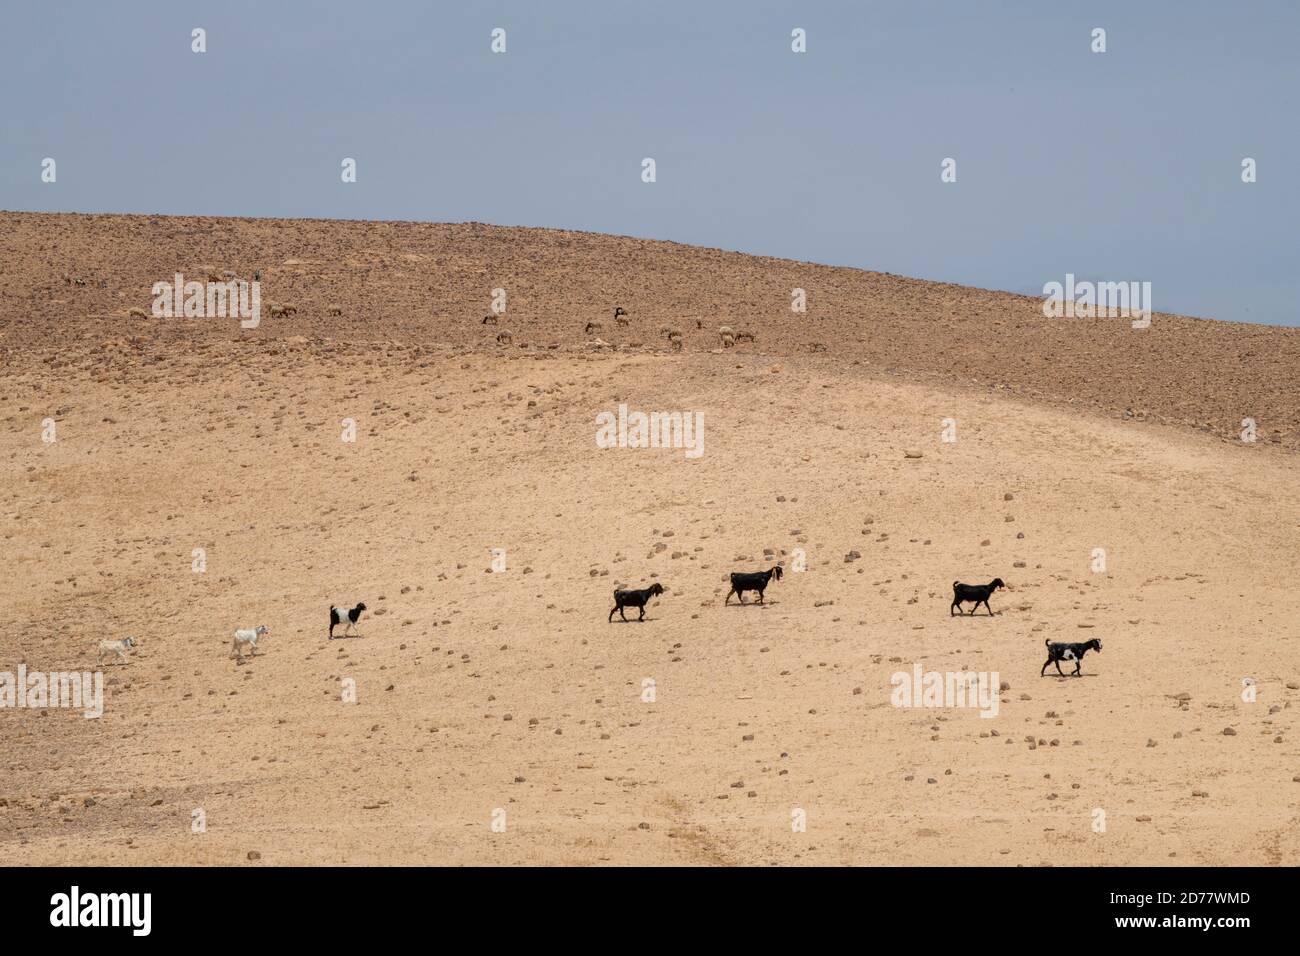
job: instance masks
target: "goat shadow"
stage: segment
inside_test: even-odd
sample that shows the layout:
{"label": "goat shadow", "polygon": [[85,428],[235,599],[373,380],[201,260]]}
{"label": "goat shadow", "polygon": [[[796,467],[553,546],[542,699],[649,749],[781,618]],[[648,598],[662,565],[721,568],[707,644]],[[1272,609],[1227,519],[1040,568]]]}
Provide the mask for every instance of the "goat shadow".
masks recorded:
{"label": "goat shadow", "polygon": [[749,601],[743,604],[731,604],[730,602],[726,602],[725,606],[730,607],[765,607],[777,605],[782,602],[775,599],[769,601],[765,601],[761,604],[756,601]]}
{"label": "goat shadow", "polygon": [[1071,680],[1082,678],[1095,678],[1101,675],[1092,673],[1082,673],[1079,675],[1075,675],[1068,673],[1064,675],[1060,675],[1053,673],[1046,673],[1041,676],[1054,679],[1058,681]]}
{"label": "goat shadow", "polygon": [[335,641],[357,639],[363,638],[365,636],[355,632],[350,635],[336,635],[332,637],[327,636],[327,641]]}

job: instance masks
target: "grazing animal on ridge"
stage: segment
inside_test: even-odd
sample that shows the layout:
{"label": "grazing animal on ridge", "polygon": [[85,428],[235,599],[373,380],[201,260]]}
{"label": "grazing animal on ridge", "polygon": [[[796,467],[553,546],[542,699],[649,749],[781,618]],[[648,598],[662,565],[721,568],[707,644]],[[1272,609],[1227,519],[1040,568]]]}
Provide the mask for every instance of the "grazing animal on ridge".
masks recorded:
{"label": "grazing animal on ridge", "polygon": [[1080,676],[1081,662],[1084,655],[1088,650],[1094,650],[1100,654],[1102,647],[1100,640],[1094,639],[1084,643],[1054,643],[1049,639],[1044,641],[1047,649],[1048,658],[1040,671],[1040,677],[1045,675],[1045,668],[1054,662],[1060,676],[1066,676],[1061,670],[1060,664],[1061,660],[1074,661],[1076,667],[1071,676]]}
{"label": "grazing animal on ridge", "polygon": [[961,604],[965,602],[975,602],[970,613],[973,616],[981,603],[986,607],[990,616],[993,614],[987,600],[998,588],[1005,588],[1005,584],[1001,578],[995,578],[991,583],[983,585],[966,585],[956,581],[953,582],[954,597],[950,609],[951,617],[955,608],[958,615],[962,613]]}
{"label": "grazing animal on ridge", "polygon": [[333,629],[340,624],[345,624],[345,635],[352,630],[367,608],[364,602],[360,602],[354,607],[341,609],[335,606],[330,605],[330,616],[329,639],[333,640]]}
{"label": "grazing animal on ridge", "polygon": [[615,606],[609,613],[608,622],[612,622],[613,614],[617,611],[623,621],[627,621],[623,611],[625,607],[630,606],[640,608],[640,614],[636,622],[644,621],[645,615],[645,607],[650,598],[664,593],[664,588],[660,583],[656,582],[646,589],[618,589],[614,591]]}
{"label": "grazing animal on ridge", "polygon": [[777,580],[781,579],[783,572],[780,565],[775,565],[766,571],[754,572],[733,572],[730,576],[731,588],[724,600],[724,605],[728,603],[731,595],[736,594],[741,605],[745,603],[743,599],[744,592],[753,590],[758,592],[759,598],[757,603],[764,604],[764,592],[773,576]]}

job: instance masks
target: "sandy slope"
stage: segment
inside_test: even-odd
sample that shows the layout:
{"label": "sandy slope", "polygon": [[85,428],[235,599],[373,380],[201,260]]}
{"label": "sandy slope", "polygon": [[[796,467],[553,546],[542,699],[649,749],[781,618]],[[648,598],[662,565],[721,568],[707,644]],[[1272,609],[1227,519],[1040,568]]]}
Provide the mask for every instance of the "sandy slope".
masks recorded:
{"label": "sandy slope", "polygon": [[[735,352],[587,351],[578,343],[496,350],[473,340],[370,328],[364,342],[312,315],[303,328],[185,336],[70,315],[59,347],[57,309],[40,306],[26,329],[7,326],[0,404],[0,466],[3,476],[0,668],[90,668],[97,639],[135,633],[143,642],[131,665],[108,669],[106,713],[97,721],[66,711],[0,710],[0,842],[10,863],[245,863],[251,850],[265,863],[784,863],[977,864],[1296,863],[1300,858],[1300,758],[1295,737],[1300,665],[1290,596],[1299,487],[1289,449],[1091,412],[920,373],[910,380],[836,353],[811,355],[760,323],[759,343]],[[890,705],[890,676],[920,661],[927,669],[995,671],[1010,685],[993,720],[970,709],[899,709]],[[692,461],[680,450],[596,448],[595,415],[625,402],[637,409],[702,411],[706,454]],[[722,607],[727,572],[789,561],[794,547],[806,550],[809,568],[771,586],[768,607]],[[1039,678],[1043,639],[1080,641],[1102,638],[1081,679]],[[612,588],[661,580],[667,589],[642,624],[606,624]],[[949,618],[950,582],[1006,578],[992,618]],[[327,605],[361,598],[375,610],[354,640],[325,641]],[[271,627],[266,656],[240,666],[227,658],[229,631],[258,622]],[[1229,423],[1213,391],[1188,385],[1186,401]],[[506,573],[487,573],[492,547],[507,549]],[[34,291],[41,258],[30,245],[23,260]],[[44,417],[58,419],[58,442],[39,441]],[[356,681],[358,703],[340,702],[341,678]],[[191,573],[191,550],[207,549],[207,573]],[[940,442],[941,419],[956,419],[958,441]],[[1108,572],[1090,571],[1095,547],[1107,549]],[[1257,702],[1239,698],[1245,676],[1258,680]],[[339,440],[343,418],[359,425],[355,444]],[[793,808],[807,812],[807,832],[791,832]],[[189,832],[196,808],[206,813],[207,833]],[[494,809],[506,810],[506,833],[490,829]],[[1092,831],[1094,808],[1106,811],[1106,833]],[[123,272],[149,268],[123,254]]]}

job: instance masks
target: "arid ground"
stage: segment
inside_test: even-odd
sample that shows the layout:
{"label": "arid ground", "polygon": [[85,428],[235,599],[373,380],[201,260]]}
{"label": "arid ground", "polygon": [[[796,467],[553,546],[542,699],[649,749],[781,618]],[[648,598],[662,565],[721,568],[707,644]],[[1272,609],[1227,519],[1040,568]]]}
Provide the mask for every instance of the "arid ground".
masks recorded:
{"label": "arid ground", "polygon": [[[1300,332],[1157,314],[1147,330],[1120,319],[1044,319],[1036,298],[623,237],[483,225],[0,214],[0,671],[93,670],[100,639],[137,637],[129,665],[107,666],[103,717],[53,707],[0,710],[0,844],[6,864],[1291,864],[1300,862],[1300,638],[1293,582],[1300,571]],[[263,303],[293,303],[297,313],[242,330],[237,320],[148,317],[154,282],[260,269]],[[918,665],[933,671],[996,673],[1004,686],[994,718],[971,708],[895,708],[890,676]],[[619,407],[703,414],[705,451],[597,447],[596,416]],[[787,572],[759,606],[723,606],[729,573],[782,563]],[[1095,639],[1078,678],[1040,677],[1045,642]],[[989,615],[950,617],[951,584],[1006,579]],[[607,623],[613,588],[665,585],[641,624]],[[354,638],[327,641],[328,606],[362,601],[370,607]],[[263,654],[241,665],[229,657],[233,629],[267,625]],[[754,341],[720,348],[721,324],[754,332]],[[509,296],[497,325],[484,325],[496,287]],[[807,290],[807,313],[791,312],[793,288]],[[672,352],[663,329],[680,329],[685,347]],[[1242,419],[1256,420],[1258,441],[1242,441]]]}

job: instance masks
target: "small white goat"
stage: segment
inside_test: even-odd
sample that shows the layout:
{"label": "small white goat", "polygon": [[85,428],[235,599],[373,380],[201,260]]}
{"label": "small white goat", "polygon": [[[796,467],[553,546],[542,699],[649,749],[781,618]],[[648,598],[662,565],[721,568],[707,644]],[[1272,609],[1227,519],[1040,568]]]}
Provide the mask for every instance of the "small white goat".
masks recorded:
{"label": "small white goat", "polygon": [[260,625],[255,628],[243,628],[235,630],[230,657],[237,657],[239,662],[243,662],[243,648],[247,646],[250,650],[250,656],[256,656],[259,637],[268,633],[268,628],[264,625]]}
{"label": "small white goat", "polygon": [[102,661],[107,654],[114,654],[121,663],[128,663],[126,651],[134,647],[137,641],[132,637],[127,637],[121,640],[100,640],[98,647],[97,663]]}

